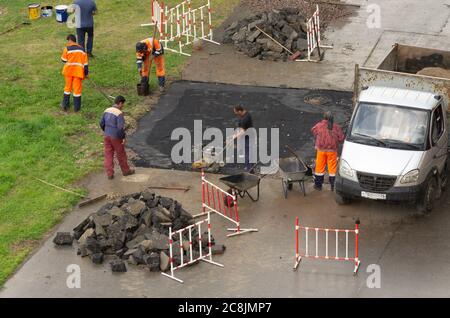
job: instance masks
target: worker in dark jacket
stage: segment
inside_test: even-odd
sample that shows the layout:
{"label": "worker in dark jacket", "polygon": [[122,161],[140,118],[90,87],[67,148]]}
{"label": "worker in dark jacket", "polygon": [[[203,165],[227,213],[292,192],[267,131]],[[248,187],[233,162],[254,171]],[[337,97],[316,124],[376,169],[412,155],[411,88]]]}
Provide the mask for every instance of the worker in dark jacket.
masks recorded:
{"label": "worker in dark jacket", "polygon": [[315,170],[315,189],[321,191],[324,180],[325,171],[326,166],[328,166],[329,179],[331,186],[331,190],[334,191],[335,176],[336,176],[338,161],[338,152],[339,144],[344,142],[345,137],[340,126],[334,123],[334,119],[331,112],[326,112],[324,115],[324,119],[317,124],[312,128],[312,132],[316,140],[315,147],[317,152]]}
{"label": "worker in dark jacket", "polygon": [[235,139],[240,138],[245,135],[244,139],[245,145],[245,170],[251,173],[253,171],[250,171],[252,167],[250,163],[250,136],[244,134],[248,129],[253,128],[253,123],[252,118],[249,112],[241,106],[238,105],[234,107],[234,111],[235,115],[237,115],[239,119],[238,123],[238,127],[240,131],[236,136],[235,134]]}
{"label": "worker in dark jacket", "polygon": [[124,113],[120,110],[124,107],[125,99],[123,96],[117,96],[115,100],[115,105],[105,110],[99,125],[104,132],[104,151],[105,159],[104,164],[107,175],[110,180],[114,178],[114,154],[115,152],[123,175],[126,176],[132,175],[136,172],[129,167],[125,148],[126,139]]}

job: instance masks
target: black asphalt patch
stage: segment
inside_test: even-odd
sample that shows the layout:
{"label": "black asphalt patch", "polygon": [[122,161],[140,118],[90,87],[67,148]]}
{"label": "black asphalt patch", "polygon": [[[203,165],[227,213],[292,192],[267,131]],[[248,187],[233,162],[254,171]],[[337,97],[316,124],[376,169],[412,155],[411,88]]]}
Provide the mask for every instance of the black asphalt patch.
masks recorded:
{"label": "black asphalt patch", "polygon": [[[187,128],[191,133],[193,143],[193,136],[194,120],[202,120],[202,128],[215,127],[220,129],[225,137],[225,129],[237,127],[237,119],[233,112],[233,106],[241,105],[252,113],[254,128],[280,128],[280,157],[291,156],[284,147],[287,143],[299,154],[307,160],[313,158],[315,154],[313,138],[310,131],[314,124],[321,120],[323,112],[329,110],[334,113],[335,121],[345,128],[351,116],[352,92],[325,90],[291,89],[231,85],[181,81],[172,84],[153,109],[139,121],[138,130],[128,141],[128,146],[138,154],[139,158],[135,162],[136,166],[187,170],[191,170],[191,163],[183,164],[174,164],[171,159],[172,148],[179,140],[171,140],[171,134],[175,128]],[[235,164],[227,164],[221,171],[225,173],[230,173],[243,167]]]}

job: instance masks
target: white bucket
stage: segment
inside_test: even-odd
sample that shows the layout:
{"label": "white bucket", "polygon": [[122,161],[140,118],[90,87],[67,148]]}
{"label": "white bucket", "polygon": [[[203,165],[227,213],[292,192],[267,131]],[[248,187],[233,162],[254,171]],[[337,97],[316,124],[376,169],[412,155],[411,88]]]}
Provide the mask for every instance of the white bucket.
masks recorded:
{"label": "white bucket", "polygon": [[55,7],[56,18],[57,22],[61,23],[65,23],[67,21],[68,17],[68,11],[67,13],[68,6],[66,5],[59,5]]}

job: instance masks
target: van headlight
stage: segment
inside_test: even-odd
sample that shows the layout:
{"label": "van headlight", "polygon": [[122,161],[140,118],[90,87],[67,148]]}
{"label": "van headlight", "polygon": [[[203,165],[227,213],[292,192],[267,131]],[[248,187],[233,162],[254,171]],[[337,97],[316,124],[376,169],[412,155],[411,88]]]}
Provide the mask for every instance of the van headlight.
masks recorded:
{"label": "van headlight", "polygon": [[355,179],[355,175],[353,171],[349,165],[345,160],[341,159],[340,161],[339,168],[339,174],[341,177],[353,180]]}
{"label": "van headlight", "polygon": [[402,177],[400,183],[402,184],[406,184],[417,183],[419,178],[419,172],[421,172],[417,169],[409,172]]}

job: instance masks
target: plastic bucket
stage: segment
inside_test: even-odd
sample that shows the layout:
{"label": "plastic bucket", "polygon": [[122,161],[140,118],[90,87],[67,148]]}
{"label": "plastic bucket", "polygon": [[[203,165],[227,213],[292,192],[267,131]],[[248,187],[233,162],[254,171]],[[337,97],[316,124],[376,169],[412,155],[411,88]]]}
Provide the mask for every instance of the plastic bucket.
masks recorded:
{"label": "plastic bucket", "polygon": [[29,4],[28,7],[29,19],[31,20],[35,20],[40,18],[40,4],[32,3],[33,4]]}
{"label": "plastic bucket", "polygon": [[51,6],[45,6],[41,8],[41,15],[43,18],[47,18],[52,16],[53,11],[53,7]]}
{"label": "plastic bucket", "polygon": [[55,7],[55,9],[56,21],[60,23],[64,23],[67,21],[68,17],[68,11],[67,13],[68,6],[66,5],[59,5]]}

